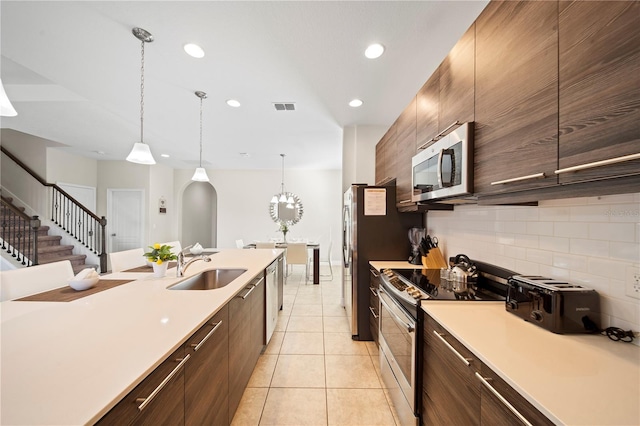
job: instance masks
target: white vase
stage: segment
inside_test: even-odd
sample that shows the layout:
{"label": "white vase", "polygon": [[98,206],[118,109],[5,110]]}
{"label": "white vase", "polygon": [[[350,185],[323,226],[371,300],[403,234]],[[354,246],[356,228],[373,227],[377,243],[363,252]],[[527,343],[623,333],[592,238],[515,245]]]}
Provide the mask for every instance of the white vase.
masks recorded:
{"label": "white vase", "polygon": [[155,262],[153,264],[154,277],[160,278],[164,277],[166,274],[168,266],[168,262],[166,261],[159,265]]}

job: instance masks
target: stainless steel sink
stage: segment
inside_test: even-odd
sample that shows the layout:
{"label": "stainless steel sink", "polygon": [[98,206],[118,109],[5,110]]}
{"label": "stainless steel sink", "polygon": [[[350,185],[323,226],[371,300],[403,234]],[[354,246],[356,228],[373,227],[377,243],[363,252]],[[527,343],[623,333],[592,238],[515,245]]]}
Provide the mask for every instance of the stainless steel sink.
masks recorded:
{"label": "stainless steel sink", "polygon": [[221,288],[227,285],[248,270],[245,269],[209,269],[193,276],[189,277],[170,287],[167,289],[174,290],[209,290]]}

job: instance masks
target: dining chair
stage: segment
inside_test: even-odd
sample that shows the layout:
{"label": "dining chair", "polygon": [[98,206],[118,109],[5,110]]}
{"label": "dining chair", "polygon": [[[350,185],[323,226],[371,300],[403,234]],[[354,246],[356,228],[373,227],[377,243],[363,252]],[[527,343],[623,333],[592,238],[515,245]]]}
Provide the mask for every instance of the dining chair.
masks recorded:
{"label": "dining chair", "polygon": [[328,274],[320,274],[320,277],[330,277],[330,280],[333,280],[333,274],[331,262],[331,260],[332,240],[330,240],[328,244],[327,253],[326,251],[326,256],[324,259],[321,257],[319,264],[321,268],[323,263],[324,263],[328,264],[330,273]]}
{"label": "dining chair", "polygon": [[305,284],[308,280],[308,252],[306,243],[288,243],[285,254],[285,258],[288,270],[289,265],[305,265]]}
{"label": "dining chair", "polygon": [[182,251],[182,247],[180,241],[175,240],[177,241],[173,241],[162,243],[160,244],[163,245],[168,245],[172,247],[171,250],[176,255]]}
{"label": "dining chair", "polygon": [[256,249],[271,249],[275,248],[276,244],[275,242],[256,242]]}
{"label": "dining chair", "polygon": [[244,248],[244,243],[242,239],[237,239],[236,241],[235,239],[236,247],[240,249],[243,248]]}
{"label": "dining chair", "polygon": [[70,260],[54,262],[10,270],[0,271],[0,301],[11,300],[23,297],[68,285],[68,281],[75,276]]}
{"label": "dining chair", "polygon": [[109,259],[111,266],[111,272],[115,273],[121,271],[146,265],[146,260],[144,256],[145,252],[143,248],[138,248],[134,249],[109,253]]}

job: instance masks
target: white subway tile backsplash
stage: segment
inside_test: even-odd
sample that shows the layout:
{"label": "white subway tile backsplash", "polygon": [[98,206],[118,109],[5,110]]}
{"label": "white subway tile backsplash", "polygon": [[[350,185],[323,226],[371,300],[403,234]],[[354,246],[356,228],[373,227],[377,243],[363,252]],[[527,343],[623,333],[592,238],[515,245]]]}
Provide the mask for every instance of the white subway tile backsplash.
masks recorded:
{"label": "white subway tile backsplash", "polygon": [[573,255],[566,253],[553,253],[553,267],[571,270],[586,270],[588,265],[588,257],[585,256]]}
{"label": "white subway tile backsplash", "polygon": [[561,237],[539,236],[539,248],[544,250],[567,253],[569,252],[570,244],[570,239]]}
{"label": "white subway tile backsplash", "polygon": [[553,235],[558,237],[579,238],[588,238],[589,232],[589,223],[571,222],[552,222],[554,231]]}
{"label": "white subway tile backsplash", "polygon": [[603,301],[604,310],[602,326],[616,326],[626,329],[640,330],[640,300],[625,295],[625,271],[629,266],[637,267],[640,263],[640,193],[601,197],[578,198],[559,200],[541,201],[538,207],[510,206],[457,206],[453,212],[428,212],[427,217],[429,233],[438,236],[446,257],[462,253],[468,254],[471,258],[495,264],[523,274],[538,274],[564,280],[597,290]]}
{"label": "white subway tile backsplash", "polygon": [[610,242],[610,256],[616,258],[622,259],[627,261],[636,263],[640,262],[640,245],[636,243]]}
{"label": "white subway tile backsplash", "polygon": [[589,223],[589,239],[598,240],[604,240],[624,242],[635,242],[635,229],[636,225],[633,223]]}
{"label": "white subway tile backsplash", "polygon": [[573,254],[578,254],[590,256],[603,257],[607,257],[609,254],[609,247],[610,243],[607,241],[602,241],[585,239],[572,238],[570,241],[570,247],[569,251]]}

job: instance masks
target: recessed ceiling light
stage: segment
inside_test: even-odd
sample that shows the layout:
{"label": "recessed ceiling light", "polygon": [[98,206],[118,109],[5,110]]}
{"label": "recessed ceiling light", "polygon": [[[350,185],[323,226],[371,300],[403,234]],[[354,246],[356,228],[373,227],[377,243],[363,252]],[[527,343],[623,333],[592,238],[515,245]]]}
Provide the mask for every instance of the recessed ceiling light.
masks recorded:
{"label": "recessed ceiling light", "polygon": [[354,108],[362,106],[363,102],[362,100],[358,99],[354,99],[349,102],[349,106],[354,107]]}
{"label": "recessed ceiling light", "polygon": [[241,106],[240,102],[234,99],[230,99],[226,101],[226,102],[228,106],[236,108]]}
{"label": "recessed ceiling light", "polygon": [[365,56],[370,59],[374,59],[379,57],[383,54],[385,49],[383,45],[377,43],[369,45],[365,51]]}
{"label": "recessed ceiling light", "polygon": [[184,45],[184,49],[186,53],[195,58],[201,58],[205,56],[203,49],[199,46],[195,44],[191,43]]}
{"label": "recessed ceiling light", "polygon": [[105,155],[106,153],[104,151],[100,150],[93,151],[97,154],[100,155]]}
{"label": "recessed ceiling light", "polygon": [[168,158],[171,156],[167,154],[161,154],[161,157]]}

